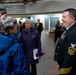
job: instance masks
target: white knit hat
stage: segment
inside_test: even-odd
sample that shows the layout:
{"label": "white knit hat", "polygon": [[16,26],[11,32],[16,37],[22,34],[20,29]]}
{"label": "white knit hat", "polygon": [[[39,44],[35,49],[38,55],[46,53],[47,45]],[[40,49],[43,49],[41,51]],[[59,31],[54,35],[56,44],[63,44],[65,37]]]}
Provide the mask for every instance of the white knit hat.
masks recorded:
{"label": "white knit hat", "polygon": [[9,16],[5,16],[1,21],[0,19],[0,32],[2,33],[6,32],[6,29],[7,27],[10,28],[14,26],[15,19]]}

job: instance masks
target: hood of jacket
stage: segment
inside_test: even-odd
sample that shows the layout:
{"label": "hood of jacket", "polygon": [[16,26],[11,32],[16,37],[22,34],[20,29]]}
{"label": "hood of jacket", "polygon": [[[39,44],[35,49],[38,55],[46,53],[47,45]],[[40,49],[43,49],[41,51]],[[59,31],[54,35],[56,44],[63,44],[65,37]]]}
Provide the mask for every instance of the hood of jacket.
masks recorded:
{"label": "hood of jacket", "polygon": [[32,26],[30,29],[30,31],[29,31],[26,29],[23,30],[23,32],[27,32],[27,33],[35,31],[35,30]]}
{"label": "hood of jacket", "polygon": [[16,41],[16,36],[14,35],[6,35],[0,34],[0,53],[8,49],[10,48],[8,47],[11,47],[17,40]]}

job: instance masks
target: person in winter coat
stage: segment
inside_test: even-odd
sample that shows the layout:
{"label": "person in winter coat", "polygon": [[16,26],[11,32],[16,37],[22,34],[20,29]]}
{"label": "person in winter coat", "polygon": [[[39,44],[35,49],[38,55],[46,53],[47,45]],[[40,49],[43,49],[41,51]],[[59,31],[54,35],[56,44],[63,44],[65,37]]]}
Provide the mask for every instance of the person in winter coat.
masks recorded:
{"label": "person in winter coat", "polygon": [[0,75],[30,75],[27,65],[26,57],[25,56],[22,45],[21,44],[18,40],[16,36],[15,35],[17,32],[17,25],[14,18],[7,16],[8,17],[4,17],[0,19]]}
{"label": "person in winter coat", "polygon": [[[33,28],[33,24],[32,20],[28,19],[25,21],[25,29],[21,32],[20,37],[21,38],[19,38],[22,43],[23,43],[24,47],[24,49],[27,61],[28,61],[28,65],[29,69],[31,68],[31,71],[30,71],[31,75],[37,75],[36,64],[39,63],[39,57],[43,55],[41,49],[41,42],[39,32]],[[36,55],[35,53],[36,51]]]}

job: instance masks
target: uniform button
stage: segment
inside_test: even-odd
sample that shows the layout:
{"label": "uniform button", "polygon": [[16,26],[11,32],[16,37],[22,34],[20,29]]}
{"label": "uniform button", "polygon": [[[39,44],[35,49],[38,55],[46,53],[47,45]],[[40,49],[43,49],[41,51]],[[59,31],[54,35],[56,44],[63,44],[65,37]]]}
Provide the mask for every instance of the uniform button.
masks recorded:
{"label": "uniform button", "polygon": [[57,48],[59,48],[58,46]]}
{"label": "uniform button", "polygon": [[54,54],[57,55],[57,53]]}

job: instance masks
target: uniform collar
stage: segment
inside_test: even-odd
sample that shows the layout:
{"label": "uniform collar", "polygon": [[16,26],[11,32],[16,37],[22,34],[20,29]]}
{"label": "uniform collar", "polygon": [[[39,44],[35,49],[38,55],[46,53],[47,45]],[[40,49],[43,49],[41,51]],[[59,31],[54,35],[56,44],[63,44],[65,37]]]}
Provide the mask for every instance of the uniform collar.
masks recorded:
{"label": "uniform collar", "polygon": [[73,25],[70,25],[70,26],[65,29],[67,30]]}

